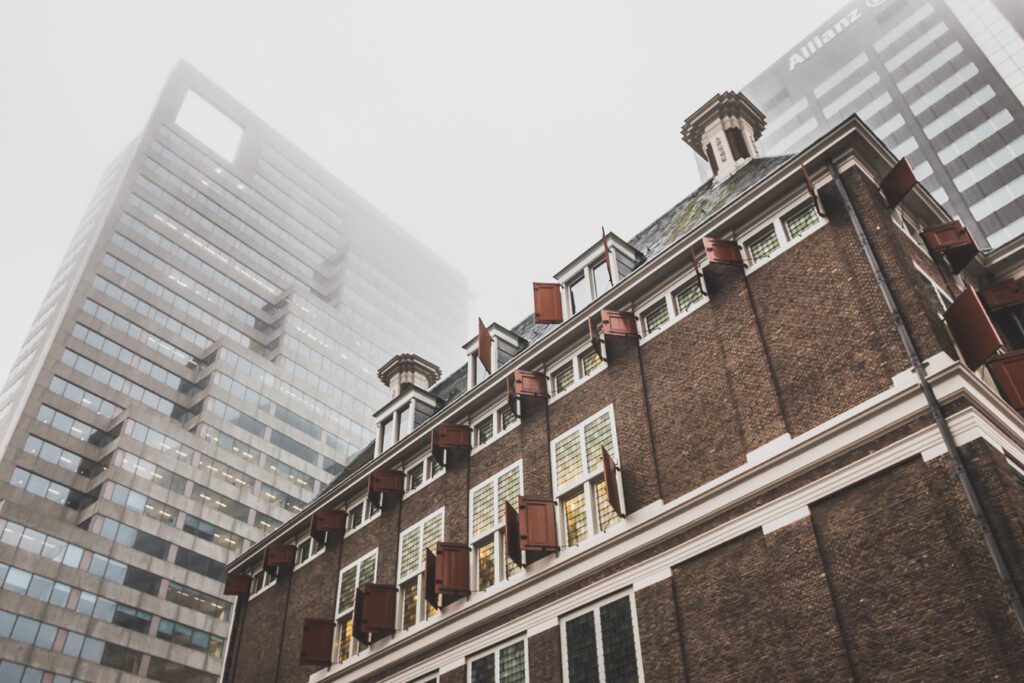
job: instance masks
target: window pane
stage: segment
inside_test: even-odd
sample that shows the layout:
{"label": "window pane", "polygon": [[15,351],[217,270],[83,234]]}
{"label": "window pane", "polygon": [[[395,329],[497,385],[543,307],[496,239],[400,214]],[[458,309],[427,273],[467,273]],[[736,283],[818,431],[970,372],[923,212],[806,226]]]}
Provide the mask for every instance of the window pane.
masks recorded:
{"label": "window pane", "polygon": [[685,286],[676,292],[674,296],[677,310],[679,314],[685,313],[694,307],[703,300],[704,296],[700,288],[699,283],[696,281]]}
{"label": "window pane", "polygon": [[354,604],[355,591],[357,587],[356,583],[358,567],[352,567],[345,570],[340,580],[339,598],[337,608],[338,614],[352,608]]}
{"label": "window pane", "polygon": [[627,683],[638,681],[638,673],[633,633],[632,614],[629,598],[624,597],[600,607],[601,637],[606,680]]}
{"label": "window pane", "polygon": [[503,520],[504,508],[503,503],[508,502],[515,508],[518,503],[518,498],[520,491],[520,469],[516,467],[499,476],[497,483],[498,493],[498,524],[503,524]]}
{"label": "window pane", "polygon": [[593,613],[587,613],[568,621],[565,625],[565,634],[567,650],[566,656],[568,665],[570,683],[593,683],[599,680],[599,674]]}
{"label": "window pane", "polygon": [[472,533],[474,537],[491,529],[495,526],[495,517],[494,490],[493,485],[489,484],[475,491],[473,495],[472,508],[473,524],[472,529]]}
{"label": "window pane", "polygon": [[601,469],[602,455],[601,451],[602,447],[606,449],[610,455],[616,455],[612,437],[611,424],[611,418],[609,413],[605,413],[584,426],[585,442],[587,457],[587,472],[592,475]]}
{"label": "window pane", "polygon": [[477,547],[478,573],[478,585],[477,590],[485,590],[495,583],[494,543],[492,539],[491,541]]}
{"label": "window pane", "polygon": [[566,527],[566,536],[568,545],[576,545],[586,539],[589,534],[586,510],[586,500],[584,490],[566,499],[563,504],[563,515]]}
{"label": "window pane", "polygon": [[603,258],[601,261],[591,266],[591,272],[594,282],[596,294],[598,297],[611,288],[610,272],[606,263]]}
{"label": "window pane", "polygon": [[586,277],[582,277],[569,285],[571,309],[574,314],[586,306],[591,300],[589,284]]}
{"label": "window pane", "polygon": [[607,491],[607,487],[603,480],[599,480],[595,488],[597,497],[598,519],[598,527],[602,532],[621,519],[612,507],[608,500]]}
{"label": "window pane", "polygon": [[495,679],[495,668],[494,653],[471,662],[471,683],[494,683]]}
{"label": "window pane", "polygon": [[791,239],[798,237],[808,230],[816,225],[818,221],[817,211],[815,205],[808,205],[784,221],[788,233]]}
{"label": "window pane", "polygon": [[526,678],[525,643],[521,641],[502,649],[499,653],[499,679],[501,683],[525,683]]}
{"label": "window pane", "polygon": [[481,445],[487,443],[492,437],[494,432],[493,423],[493,418],[489,416],[487,419],[477,424],[475,428],[476,440],[477,445]]}
{"label": "window pane", "polygon": [[415,624],[417,620],[417,609],[418,579],[411,581],[404,589],[403,592],[402,613],[403,617],[402,622],[404,628],[407,628]]}
{"label": "window pane", "polygon": [[352,627],[353,621],[351,615],[340,621],[337,628],[338,634],[338,661],[344,661],[349,658],[351,653],[352,631]]}
{"label": "window pane", "polygon": [[669,312],[667,302],[662,300],[642,313],[643,325],[646,333],[650,334],[656,331],[665,325],[669,319]]}
{"label": "window pane", "polygon": [[590,350],[580,355],[579,359],[581,370],[583,376],[588,376],[601,365],[602,361],[601,357],[594,350]]}
{"label": "window pane", "polygon": [[765,232],[751,240],[748,245],[752,257],[755,263],[762,260],[766,259],[780,247],[779,239],[773,227]]}
{"label": "window pane", "polygon": [[583,473],[583,466],[580,449],[580,444],[577,431],[565,437],[555,445],[555,457],[556,479],[559,488],[579,478]]}
{"label": "window pane", "polygon": [[498,413],[500,424],[500,428],[504,430],[509,428],[513,425],[518,422],[519,418],[512,409],[507,406],[500,408]]}
{"label": "window pane", "polygon": [[554,389],[555,393],[560,393],[566,390],[572,386],[574,382],[574,375],[572,363],[570,362],[557,369],[553,374]]}

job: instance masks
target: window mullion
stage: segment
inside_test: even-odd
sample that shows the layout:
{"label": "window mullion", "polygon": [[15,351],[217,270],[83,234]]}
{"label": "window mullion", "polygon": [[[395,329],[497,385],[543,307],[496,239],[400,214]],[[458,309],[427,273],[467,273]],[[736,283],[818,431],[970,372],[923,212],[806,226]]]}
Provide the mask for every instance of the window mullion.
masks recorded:
{"label": "window mullion", "polygon": [[599,683],[606,683],[606,674],[604,664],[604,643],[603,643],[600,606],[595,606],[593,610],[594,620],[596,651],[598,675]]}

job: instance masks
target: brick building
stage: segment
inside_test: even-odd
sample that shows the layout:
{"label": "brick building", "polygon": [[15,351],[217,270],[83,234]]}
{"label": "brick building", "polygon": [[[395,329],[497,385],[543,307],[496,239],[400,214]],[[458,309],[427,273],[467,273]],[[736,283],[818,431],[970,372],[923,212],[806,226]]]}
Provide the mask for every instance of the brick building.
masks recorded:
{"label": "brick building", "polygon": [[549,284],[534,284],[536,314],[510,329],[492,323],[466,345],[467,366],[439,382],[435,367],[414,356],[398,356],[380,370],[393,399],[376,414],[379,435],[347,472],[295,517],[230,564],[227,592],[239,596],[224,672],[227,681],[628,681],[929,678],[1009,680],[1024,672],[1024,645],[1019,598],[1024,579],[1024,392],[1017,305],[1024,303],[1007,261],[994,274],[966,234],[858,118],[851,117],[794,156],[765,158],[756,151],[765,118],[744,96],[725,92],[685,121],[683,139],[714,164],[714,177],[631,240],[608,234],[577,257]]}

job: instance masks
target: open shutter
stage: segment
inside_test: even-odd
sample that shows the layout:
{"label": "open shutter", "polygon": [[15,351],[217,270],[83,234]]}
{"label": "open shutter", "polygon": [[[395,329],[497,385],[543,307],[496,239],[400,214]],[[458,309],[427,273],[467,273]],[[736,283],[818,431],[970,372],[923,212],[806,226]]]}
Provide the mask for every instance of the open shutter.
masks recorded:
{"label": "open shutter", "polygon": [[718,264],[739,267],[745,267],[740,247],[735,241],[721,240],[705,237],[703,243],[707,256],[709,265]]}
{"label": "open shutter", "polygon": [[366,643],[369,635],[392,635],[395,631],[395,616],[398,590],[396,586],[368,583],[356,591],[356,596],[354,614],[354,632],[357,638]]}
{"label": "open shutter", "polygon": [[935,256],[943,254],[953,272],[958,273],[963,270],[973,257],[979,253],[974,241],[967,229],[960,221],[956,220],[939,226],[928,229],[922,232],[922,236],[930,252]]}
{"label": "open shutter", "polygon": [[605,358],[602,349],[601,339],[597,329],[592,319],[588,319],[588,335],[591,346],[596,354],[603,359]]}
{"label": "open shutter", "polygon": [[486,369],[489,374],[493,372],[492,363],[492,338],[482,320],[478,318],[478,356],[482,365]]}
{"label": "open shutter", "polygon": [[1003,344],[1002,338],[991,320],[974,288],[968,288],[958,296],[946,311],[945,317],[951,333],[963,356],[965,362],[971,370],[977,369],[997,351]]}
{"label": "open shutter", "polygon": [[821,207],[821,203],[814,183],[803,163],[801,163],[801,168],[805,184],[814,204],[817,213],[822,217],[826,217],[826,214]]}
{"label": "open shutter", "polygon": [[561,286],[556,283],[533,283],[533,289],[535,309],[534,322],[538,324],[547,323],[559,323],[563,321]]}
{"label": "open shutter", "polygon": [[917,183],[914,173],[906,158],[903,158],[894,166],[881,182],[880,189],[884,196],[890,209],[895,208]]}
{"label": "open shutter", "polygon": [[264,569],[271,570],[275,576],[278,569],[282,567],[290,567],[294,565],[296,550],[296,546],[290,545],[277,544],[268,546],[264,555]]}
{"label": "open shutter", "polygon": [[635,316],[631,313],[615,311],[605,309],[601,311],[602,330],[606,336],[638,337],[639,335]]}
{"label": "open shutter", "polygon": [[604,259],[607,270],[607,273],[609,284],[613,284],[612,275],[612,253],[610,247],[608,238],[603,227],[602,228],[602,239]]}
{"label": "open shutter", "polygon": [[379,507],[383,507],[384,494],[389,494],[396,493],[400,494],[404,492],[404,482],[405,476],[404,472],[393,470],[385,470],[381,469],[371,473],[368,478],[368,497],[373,503]]}
{"label": "open shutter", "polygon": [[515,388],[514,376],[508,376],[506,379],[506,404],[515,416],[519,416],[517,396]]}
{"label": "open shutter", "polygon": [[506,501],[504,514],[506,543],[505,544],[506,556],[515,564],[521,567],[524,565],[520,540],[519,516],[516,508]]}
{"label": "open shutter", "polygon": [[425,554],[424,585],[424,597],[429,604],[436,608],[440,609],[439,593],[436,588],[437,564],[437,559],[431,550],[426,550]]}
{"label": "open shutter", "polygon": [[987,309],[993,312],[1018,306],[1024,305],[1024,288],[1019,280],[1011,280],[980,290],[979,294]]}
{"label": "open shutter", "polygon": [[1015,409],[1019,411],[1024,410],[1024,350],[1010,352],[996,357],[989,361],[988,366],[996,383],[1007,402]]}
{"label": "open shutter", "polygon": [[614,461],[603,445],[601,449],[602,453],[603,475],[609,503],[614,511],[621,517],[625,515],[625,508],[622,501],[622,497],[618,481],[616,474],[617,468]]}
{"label": "open shutter", "polygon": [[432,456],[443,465],[447,465],[447,460],[445,456],[445,451],[455,451],[468,452],[472,445],[471,441],[472,431],[470,426],[447,423],[443,423],[430,432],[430,446]]}
{"label": "open shutter", "polygon": [[342,539],[344,537],[347,515],[346,511],[330,509],[320,509],[312,514],[310,528],[310,534],[316,541],[322,545],[326,544],[327,540],[327,534],[330,532],[340,532]]}
{"label": "open shutter", "polygon": [[470,550],[469,546],[442,542],[437,544],[436,572],[435,577],[435,590],[438,594],[453,598],[467,597],[470,593],[469,584]]}
{"label": "open shutter", "polygon": [[232,574],[227,576],[225,583],[224,595],[250,595],[251,589],[252,577],[246,574]]}
{"label": "open shutter", "polygon": [[519,511],[520,545],[523,550],[529,552],[550,552],[558,550],[558,545],[555,520],[555,502],[550,500],[519,496]]}
{"label": "open shutter", "polygon": [[540,373],[520,370],[516,370],[513,375],[514,379],[514,392],[516,396],[521,397],[548,398],[546,375]]}
{"label": "open shutter", "polygon": [[332,661],[332,651],[334,628],[334,621],[319,619],[305,619],[303,623],[302,639],[300,650],[300,665],[330,665]]}

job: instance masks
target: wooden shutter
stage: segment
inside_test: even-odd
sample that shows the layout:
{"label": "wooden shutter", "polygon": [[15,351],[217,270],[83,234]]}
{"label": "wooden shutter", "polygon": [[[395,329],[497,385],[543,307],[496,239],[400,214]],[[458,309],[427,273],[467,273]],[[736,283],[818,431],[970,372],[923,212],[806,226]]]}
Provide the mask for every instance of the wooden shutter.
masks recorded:
{"label": "wooden shutter", "polygon": [[996,357],[989,361],[988,366],[996,383],[1007,402],[1015,409],[1019,411],[1024,410],[1024,350],[1010,352]]}
{"label": "wooden shutter", "polygon": [[971,370],[977,369],[997,351],[1003,344],[1002,338],[989,317],[976,291],[971,287],[960,294],[947,310],[945,315],[948,326],[963,356],[964,361]]}
{"label": "wooden shutter", "polygon": [[437,427],[438,437],[438,444],[441,448],[469,450],[472,446],[471,439],[472,432],[470,426],[448,423],[443,423]]}
{"label": "wooden shutter", "polygon": [[505,544],[506,556],[515,564],[521,567],[524,566],[520,541],[519,515],[516,508],[506,501],[504,514],[506,543]]}
{"label": "wooden shutter", "polygon": [[246,574],[232,574],[227,576],[225,583],[224,595],[249,595],[251,591],[252,577]]}
{"label": "wooden shutter", "polygon": [[281,567],[288,567],[293,566],[296,552],[296,546],[290,545],[277,544],[268,546],[264,555],[264,569],[275,569]]}
{"label": "wooden shutter", "polygon": [[602,330],[606,336],[614,336],[635,337],[639,336],[636,319],[632,313],[626,312],[614,311],[605,309],[601,311],[601,316]]}
{"label": "wooden shutter", "polygon": [[470,553],[470,546],[442,542],[437,544],[436,571],[434,583],[436,593],[447,597],[457,598],[466,597],[470,594],[469,581]]}
{"label": "wooden shutter", "polygon": [[321,544],[326,544],[328,532],[340,532],[342,540],[344,537],[347,515],[346,511],[323,508],[314,512],[311,518],[310,529],[310,535]]}
{"label": "wooden shutter", "polygon": [[506,403],[510,410],[517,416],[519,416],[517,397],[515,387],[514,376],[508,376],[506,379]]}
{"label": "wooden shutter", "polygon": [[890,209],[895,208],[917,183],[915,175],[906,158],[903,158],[894,166],[881,182],[880,187]]}
{"label": "wooden shutter", "polygon": [[717,264],[740,267],[745,267],[740,247],[735,241],[721,240],[705,237],[703,243],[707,256],[709,265]]}
{"label": "wooden shutter", "polygon": [[304,619],[300,652],[300,665],[330,665],[332,661],[332,652],[334,628],[334,621],[319,619]]}
{"label": "wooden shutter", "polygon": [[591,346],[596,354],[604,360],[604,355],[602,352],[602,348],[601,339],[597,329],[592,319],[588,319],[588,334]]}
{"label": "wooden shutter", "polygon": [[493,372],[491,356],[492,356],[492,338],[482,320],[478,318],[478,356],[483,366],[489,374]]}
{"label": "wooden shutter", "polygon": [[424,585],[424,597],[429,604],[436,608],[440,609],[439,593],[436,588],[437,564],[437,559],[431,550],[426,550],[425,554]]}
{"label": "wooden shutter", "polygon": [[623,504],[621,492],[616,474],[617,468],[614,461],[606,449],[602,446],[602,453],[603,475],[609,503],[614,511],[621,517],[625,515],[625,508]]}
{"label": "wooden shutter", "polygon": [[933,256],[944,255],[952,271],[958,273],[963,270],[973,257],[979,253],[974,241],[967,229],[960,221],[956,220],[939,226],[928,229],[922,232],[922,237]]}
{"label": "wooden shutter", "polygon": [[551,552],[558,550],[558,545],[555,518],[555,502],[550,500],[519,496],[519,511],[520,545],[522,550],[530,552]]}
{"label": "wooden shutter", "polygon": [[987,309],[993,312],[1004,309],[1024,305],[1024,288],[1019,280],[1011,280],[980,290],[979,294]]}
{"label": "wooden shutter", "polygon": [[[609,284],[612,284],[612,253],[610,247],[608,238],[603,227],[602,228],[602,239],[604,259],[606,265]],[[595,273],[594,277],[596,278],[597,274]]]}
{"label": "wooden shutter", "polygon": [[404,480],[405,476],[404,472],[396,470],[386,470],[380,469],[369,474],[368,490],[369,494],[404,493]]}
{"label": "wooden shutter", "polygon": [[514,371],[514,391],[516,396],[524,397],[548,398],[546,376],[542,373],[519,370]]}
{"label": "wooden shutter", "polygon": [[373,635],[392,635],[395,631],[395,618],[398,587],[388,585],[368,583],[356,591],[356,596],[354,614],[354,631],[362,642],[367,642],[366,636]]}
{"label": "wooden shutter", "polygon": [[535,309],[534,322],[538,324],[549,323],[559,323],[563,321],[563,316],[561,286],[556,283],[535,283],[533,285],[533,290]]}
{"label": "wooden shutter", "polygon": [[801,168],[805,184],[814,204],[817,213],[822,217],[826,217],[826,214],[821,207],[821,203],[819,200],[819,196],[813,181],[811,177],[803,163],[801,163]]}

